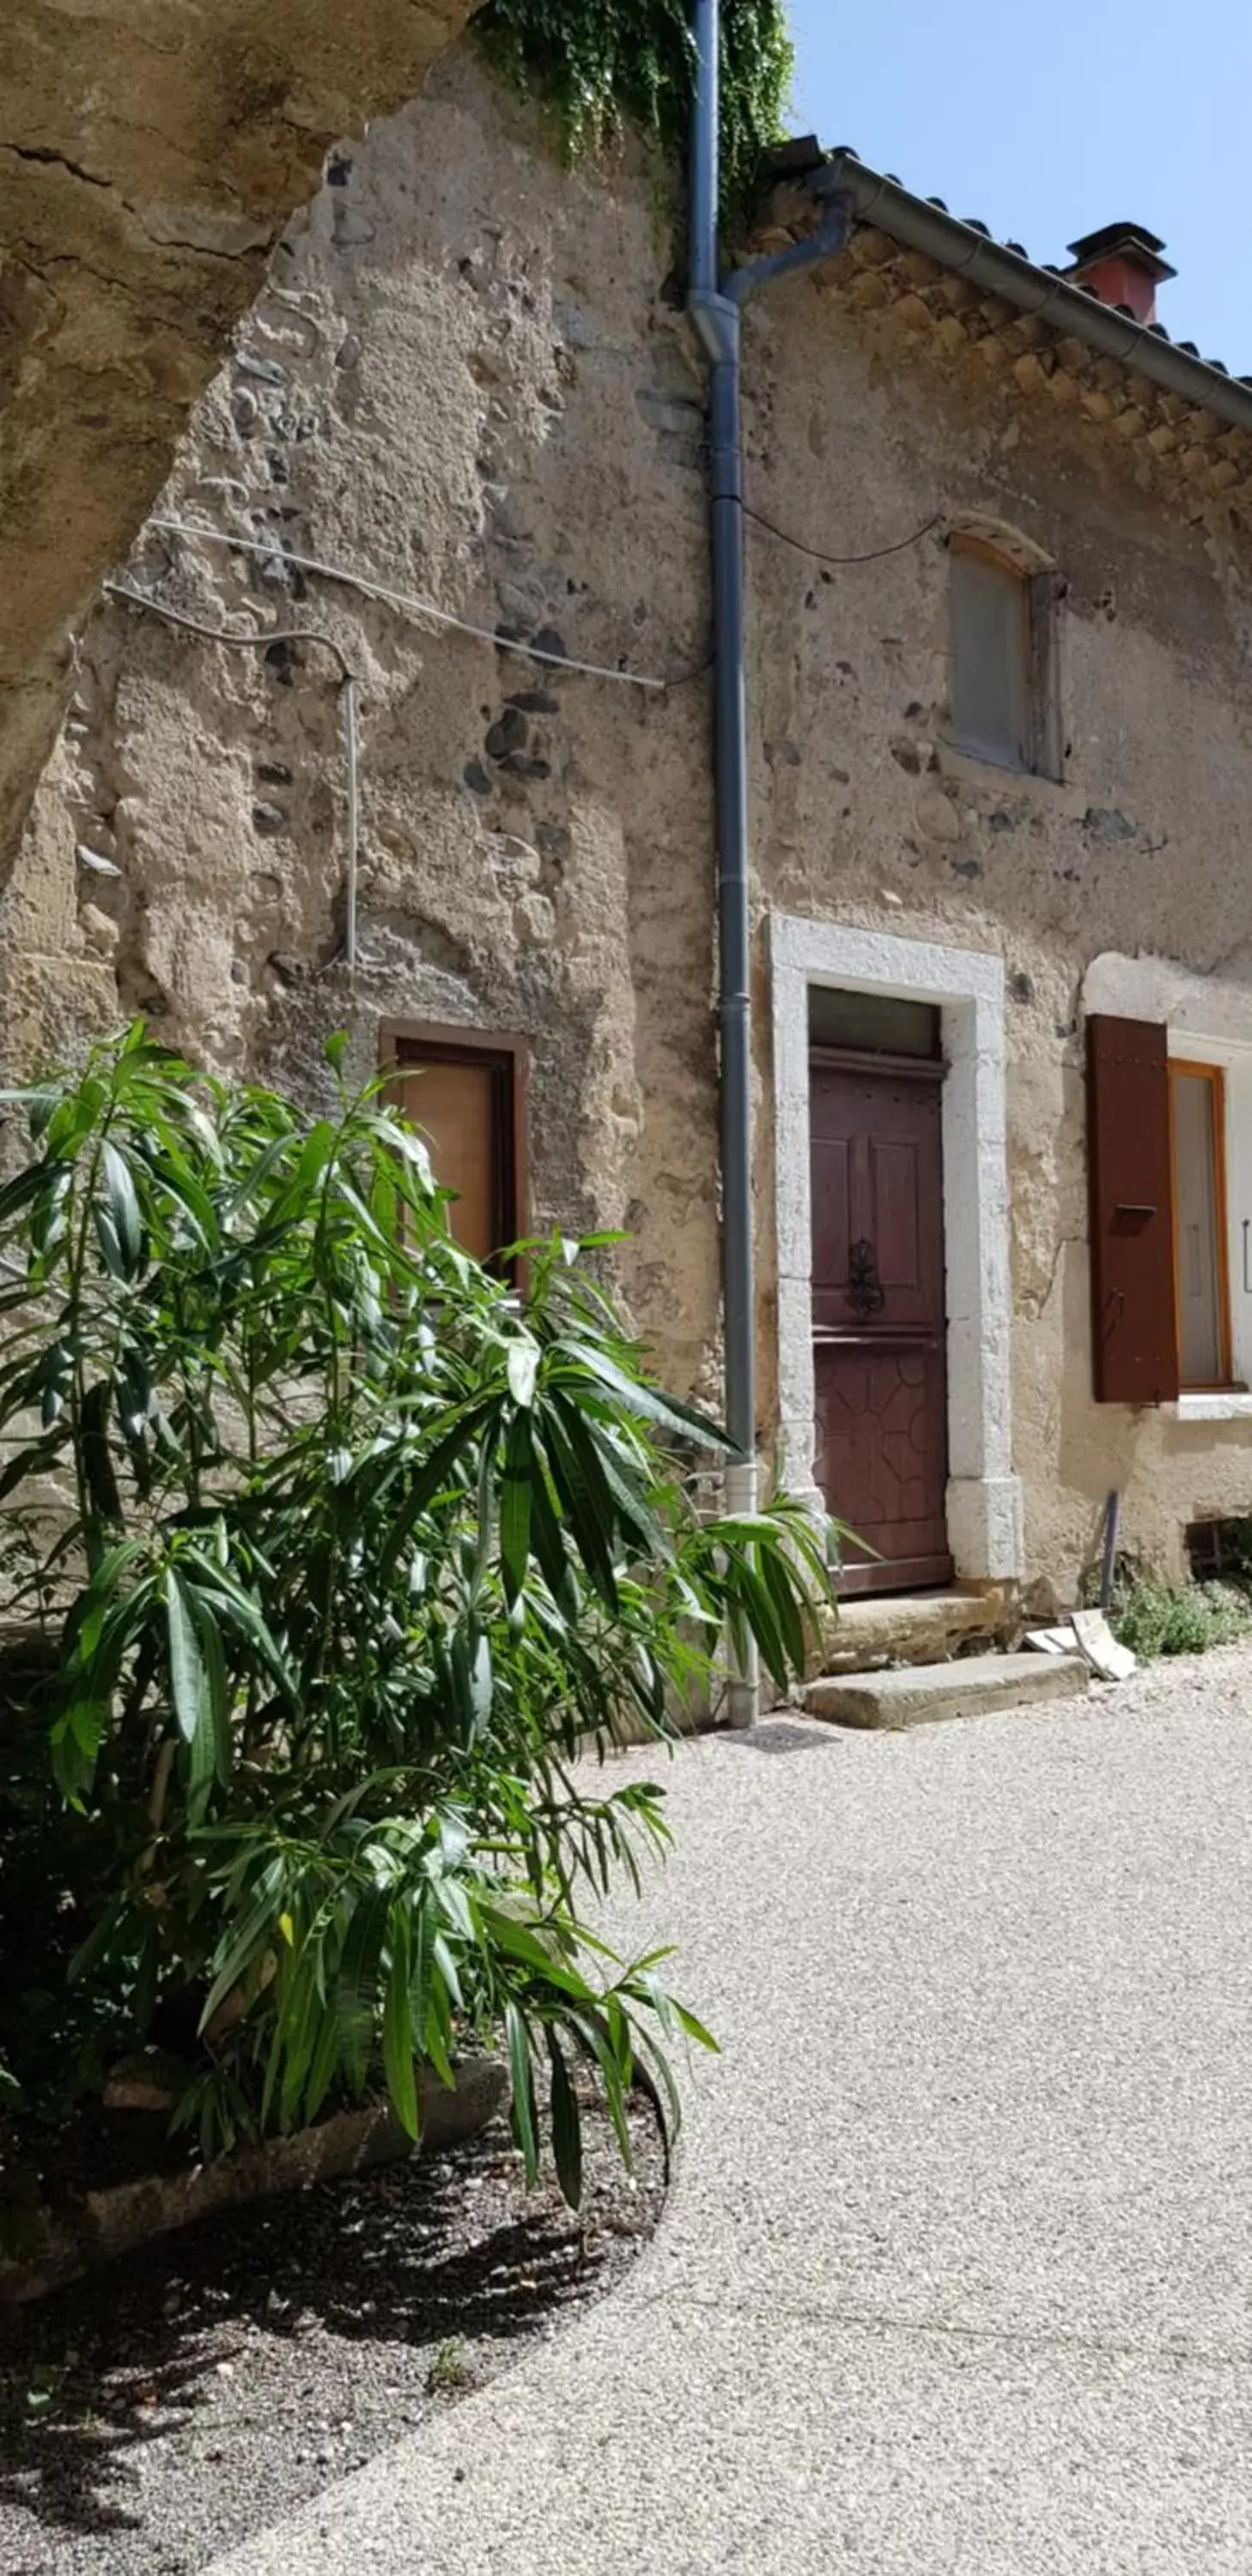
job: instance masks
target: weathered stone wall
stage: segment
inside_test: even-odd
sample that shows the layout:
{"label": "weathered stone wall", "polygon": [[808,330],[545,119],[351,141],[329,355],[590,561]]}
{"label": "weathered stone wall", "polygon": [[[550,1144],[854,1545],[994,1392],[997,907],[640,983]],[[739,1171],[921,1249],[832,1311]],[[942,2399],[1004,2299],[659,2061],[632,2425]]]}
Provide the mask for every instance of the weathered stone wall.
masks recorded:
{"label": "weathered stone wall", "polygon": [[168,0],[14,0],[0,23],[0,592],[6,604],[0,644],[0,878],[65,697],[65,642],[105,567],[129,546],[165,475],[192,406],[218,364],[234,320],[252,302],[278,231],[317,183],[328,143],[418,90],[433,59],[466,24],[471,0],[356,0],[349,11],[312,0],[214,0],[210,8],[171,7]]}
{"label": "weathered stone wall", "polygon": [[[441,66],[424,98],[338,157],[317,203],[291,229],[230,363],[200,405],[164,507],[274,547],[267,560],[146,532],[127,578],[195,617],[323,628],[360,674],[362,753],[361,967],[343,969],[344,778],[334,660],[317,646],[234,653],[109,602],[85,632],[76,704],[44,783],[8,903],[9,1046],[21,1054],[140,1006],[197,1053],[311,1082],[323,1033],[347,1022],[366,1065],[385,1016],[525,1029],[532,1036],[534,1221],[629,1226],[621,1274],[635,1314],[674,1380],[716,1393],[718,1270],[706,531],[699,367],[671,295],[672,215],[653,169],[562,173],[533,125],[462,55]],[[1015,1463],[1026,1487],[1028,1564],[1064,1588],[1091,1550],[1106,1490],[1125,1490],[1125,1543],[1177,1568],[1181,1525],[1201,1513],[1252,1506],[1250,1434],[1091,1404],[1079,1001],[1084,968],[1099,952],[1152,950],[1240,983],[1251,963],[1237,895],[1245,863],[1247,564],[1218,518],[1189,521],[1110,432],[991,374],[970,349],[915,344],[894,312],[853,311],[835,274],[771,290],[746,331],[750,499],[778,523],[834,557],[891,545],[938,514],[983,510],[1017,527],[1061,567],[1065,784],[990,771],[946,749],[947,561],[940,530],[875,563],[822,568],[754,529],[750,565],[758,1011],[762,1357],[767,1411],[773,1407],[772,1165],[766,919],[770,907],[1003,954],[1009,979]],[[355,568],[480,624],[673,683],[664,696],[531,664],[292,568],[293,550]]]}
{"label": "weathered stone wall", "polygon": [[[763,891],[782,908],[1003,955],[1007,979],[1015,1464],[1025,1483],[1027,1565],[1067,1588],[1095,1548],[1107,1490],[1124,1490],[1124,1543],[1178,1574],[1188,1520],[1252,1508],[1252,1426],[1183,1425],[1171,1415],[1095,1405],[1091,1395],[1082,975],[1099,953],[1152,951],[1246,988],[1252,954],[1239,891],[1252,874],[1246,658],[1252,615],[1246,545],[1214,504],[1191,518],[1114,433],[992,371],[963,343],[949,360],[895,311],[853,315],[834,274],[792,284],[752,311],[747,365],[753,387],[750,494],[781,525],[836,556],[890,544],[935,514],[988,513],[1043,549],[1067,584],[1059,624],[1065,783],[995,771],[947,748],[948,578],[941,530],[881,562],[823,570],[754,533],[751,539]],[[769,1152],[763,1089],[761,1172]]]}
{"label": "weathered stone wall", "polygon": [[[631,1293],[664,1340],[667,1365],[709,1387],[717,1305],[705,536],[700,377],[683,314],[658,293],[673,251],[673,211],[654,169],[562,174],[526,118],[464,53],[436,72],[427,97],[333,157],[326,188],[290,231],[228,365],[201,404],[162,508],[274,545],[268,561],[145,533],[126,578],[205,622],[322,627],[359,674],[362,796],[361,963],[353,983],[343,969],[345,788],[335,660],[318,646],[232,653],[110,601],[86,628],[74,706],[42,788],[8,904],[8,1043],[18,1053],[142,1006],[163,1031],[217,1062],[310,1079],[326,1032],[350,1022],[368,1065],[383,1017],[448,1019],[529,1032],[533,1041],[531,1170],[534,1222],[631,1227]],[[667,695],[556,670],[415,619],[284,564],[283,551],[317,555],[572,656],[677,682]]]}

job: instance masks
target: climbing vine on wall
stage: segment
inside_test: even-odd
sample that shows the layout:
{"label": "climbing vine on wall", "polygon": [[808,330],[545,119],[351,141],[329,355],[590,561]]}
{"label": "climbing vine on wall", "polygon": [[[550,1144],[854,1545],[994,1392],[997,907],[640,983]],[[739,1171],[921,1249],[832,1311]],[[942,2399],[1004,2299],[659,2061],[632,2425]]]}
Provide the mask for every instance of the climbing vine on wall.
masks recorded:
{"label": "climbing vine on wall", "polygon": [[[526,94],[546,97],[556,110],[570,157],[604,148],[632,122],[673,153],[686,147],[694,67],[690,0],[486,0],[473,25],[491,60]],[[761,152],[780,134],[793,60],[783,0],[724,0],[722,19],[722,130],[724,214],[731,220],[750,197]]]}

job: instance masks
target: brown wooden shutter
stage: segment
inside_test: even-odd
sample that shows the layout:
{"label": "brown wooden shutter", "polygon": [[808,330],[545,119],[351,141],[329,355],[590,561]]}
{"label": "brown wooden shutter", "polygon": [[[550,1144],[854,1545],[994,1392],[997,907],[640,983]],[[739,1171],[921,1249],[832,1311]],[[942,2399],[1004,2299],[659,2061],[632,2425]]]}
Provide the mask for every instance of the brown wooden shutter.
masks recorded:
{"label": "brown wooden shutter", "polygon": [[1172,1402],[1179,1393],[1169,1112],[1167,1033],[1164,1025],[1094,1014],[1088,1021],[1088,1137],[1095,1396],[1098,1401],[1137,1404]]}

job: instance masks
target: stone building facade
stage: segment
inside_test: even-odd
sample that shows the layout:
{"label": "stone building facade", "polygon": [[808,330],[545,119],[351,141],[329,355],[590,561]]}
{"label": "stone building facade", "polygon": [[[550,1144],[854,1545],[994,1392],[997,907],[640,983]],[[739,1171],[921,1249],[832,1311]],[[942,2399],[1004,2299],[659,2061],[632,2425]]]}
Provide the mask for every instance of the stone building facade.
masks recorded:
{"label": "stone building facade", "polygon": [[[930,1580],[1021,1586],[1035,1602],[1071,1597],[1117,1490],[1125,1547],[1178,1575],[1189,1524],[1252,1510],[1252,1057],[1252,946],[1239,899],[1247,836],[1248,448],[1242,432],[911,252],[870,219],[838,260],[763,292],[746,321],[748,555],[762,1446],[804,1488],[824,1456],[873,1481],[864,1435],[896,1459],[898,1519],[929,1520],[925,1544],[891,1543]],[[617,1270],[628,1306],[672,1383],[717,1402],[719,1233],[704,378],[682,302],[678,215],[664,175],[640,157],[612,170],[561,168],[542,125],[454,52],[419,100],[331,158],[321,195],[291,226],[229,362],[202,401],[155,519],[81,635],[76,694],[6,896],[2,974],[9,1059],[66,1049],[136,1009],[199,1058],[315,1088],[323,1036],[346,1024],[364,1070],[397,1024],[455,1060],[455,1033],[525,1042],[528,1223],[626,1230]],[[1167,1059],[1225,1077],[1178,1100],[1214,1163],[1173,1212],[1216,1320],[1212,1382],[1151,1401],[1096,1400],[1089,1252],[1090,1019],[1159,1028]],[[897,1270],[927,1237],[931,1289],[901,1308],[882,1241],[835,1242],[832,1174],[872,1164],[895,1207]],[[360,819],[354,963],[349,939],[344,671],[354,678]],[[815,220],[800,156],[769,211],[777,239]],[[1019,681],[1003,683],[1008,631],[1026,638]],[[266,633],[258,648],[204,636],[219,626]],[[882,1418],[867,1436],[836,1419],[859,1405]]]}

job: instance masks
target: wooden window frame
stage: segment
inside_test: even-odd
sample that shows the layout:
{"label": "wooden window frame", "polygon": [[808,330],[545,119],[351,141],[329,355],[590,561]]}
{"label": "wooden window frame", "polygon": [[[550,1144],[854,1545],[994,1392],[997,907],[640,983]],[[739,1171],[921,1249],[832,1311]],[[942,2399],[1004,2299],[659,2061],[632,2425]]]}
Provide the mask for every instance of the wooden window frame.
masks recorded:
{"label": "wooden window frame", "polygon": [[[1023,683],[1026,706],[1024,760],[1005,764],[957,737],[955,702],[951,706],[952,744],[960,756],[1012,774],[1034,776],[1060,783],[1063,776],[1059,707],[1059,663],[1056,607],[1064,586],[1054,569],[1026,567],[1007,550],[972,531],[955,529],[948,538],[948,555],[976,559],[1015,583],[1020,591],[1024,632]],[[955,661],[955,598],[950,584],[948,607],[953,665]]]}
{"label": "wooden window frame", "polygon": [[522,1033],[424,1021],[386,1020],[380,1025],[380,1062],[384,1070],[401,1075],[426,1063],[463,1064],[487,1070],[492,1078],[492,1231],[498,1245],[487,1266],[499,1266],[520,1286],[520,1264],[499,1262],[499,1253],[525,1236],[529,1221],[528,1126],[530,1043]]}
{"label": "wooden window frame", "polygon": [[1180,1391],[1185,1393],[1228,1392],[1233,1386],[1233,1340],[1229,1245],[1225,1068],[1218,1063],[1167,1057],[1171,1190],[1176,1169],[1175,1076],[1199,1078],[1210,1086],[1213,1147],[1214,1245],[1218,1292],[1219,1376],[1214,1380],[1192,1381],[1182,1375],[1182,1348],[1181,1252],[1175,1192],[1171,1205]]}

